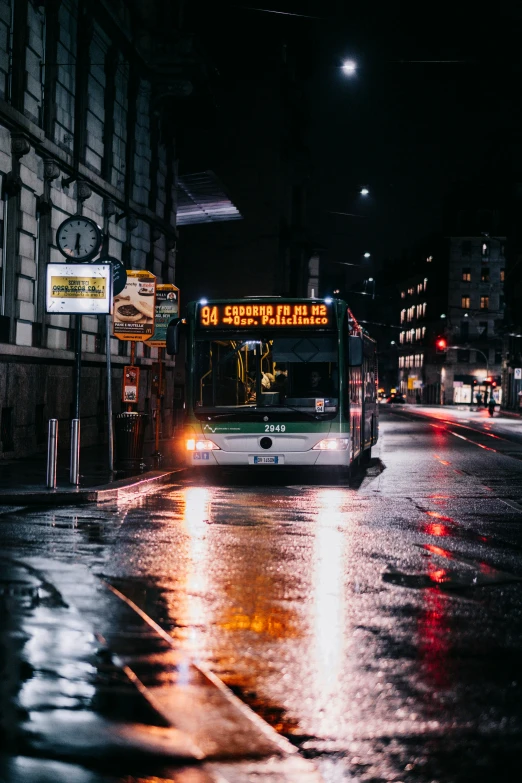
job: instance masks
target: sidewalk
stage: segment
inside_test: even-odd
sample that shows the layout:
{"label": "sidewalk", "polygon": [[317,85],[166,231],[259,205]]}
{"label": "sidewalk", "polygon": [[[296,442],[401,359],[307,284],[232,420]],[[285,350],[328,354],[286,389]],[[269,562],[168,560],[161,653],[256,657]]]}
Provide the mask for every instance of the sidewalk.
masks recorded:
{"label": "sidewalk", "polygon": [[116,473],[112,477],[108,469],[108,457],[107,444],[100,446],[91,446],[81,449],[80,458],[80,483],[77,488],[69,483],[69,454],[66,450],[59,453],[57,468],[57,488],[53,490],[46,487],[46,470],[47,456],[46,452],[19,459],[0,461],[0,505],[25,505],[30,504],[59,505],[96,502],[104,502],[155,489],[157,485],[168,481],[180,469],[172,448],[172,439],[160,442],[160,453],[165,454],[159,468],[153,468],[154,461],[151,455],[155,445],[151,442],[145,443],[145,472],[130,476]]}
{"label": "sidewalk", "polygon": [[210,671],[195,662],[166,631],[132,601],[76,559],[72,562],[10,552],[0,554],[0,648],[9,654],[9,664],[0,671],[0,733],[4,742],[0,757],[0,783],[104,783],[126,780],[160,780],[182,783],[324,783],[312,762],[300,756],[298,749],[249,709]]}
{"label": "sidewalk", "polygon": [[[467,413],[479,413],[485,418],[489,418],[487,408],[482,405],[480,407],[475,404],[447,404],[443,405],[418,403],[406,403],[404,407],[410,410],[421,409],[426,409],[442,412],[446,410],[459,411]],[[517,419],[522,419],[522,412],[518,412],[509,410],[504,410],[497,405],[495,409],[494,419],[506,417]],[[390,409],[401,409],[402,405],[395,404],[390,406]],[[383,410],[389,406],[384,405]]]}

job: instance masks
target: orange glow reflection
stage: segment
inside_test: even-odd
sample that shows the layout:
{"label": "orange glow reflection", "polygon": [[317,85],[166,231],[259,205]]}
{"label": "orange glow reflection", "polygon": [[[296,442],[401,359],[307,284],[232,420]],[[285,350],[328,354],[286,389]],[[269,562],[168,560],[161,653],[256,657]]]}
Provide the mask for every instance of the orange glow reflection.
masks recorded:
{"label": "orange glow reflection", "polygon": [[430,523],[422,525],[422,532],[428,535],[436,536],[441,537],[452,535],[452,530],[447,526],[442,524],[436,523]]}
{"label": "orange glow reflection", "polygon": [[428,511],[425,513],[429,516],[437,519],[444,522],[454,523],[454,520],[450,517],[442,515],[440,512],[432,511]]}

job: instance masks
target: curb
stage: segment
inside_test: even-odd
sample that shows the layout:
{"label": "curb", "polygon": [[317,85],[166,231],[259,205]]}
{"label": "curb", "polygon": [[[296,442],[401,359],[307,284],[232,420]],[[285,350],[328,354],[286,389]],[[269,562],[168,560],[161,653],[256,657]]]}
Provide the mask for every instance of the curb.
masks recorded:
{"label": "curb", "polygon": [[123,479],[98,487],[78,489],[55,489],[4,491],[0,492],[0,505],[73,505],[91,503],[101,503],[129,498],[138,494],[144,494],[154,491],[162,485],[169,482],[183,468],[178,468],[167,471],[150,471],[130,479]]}

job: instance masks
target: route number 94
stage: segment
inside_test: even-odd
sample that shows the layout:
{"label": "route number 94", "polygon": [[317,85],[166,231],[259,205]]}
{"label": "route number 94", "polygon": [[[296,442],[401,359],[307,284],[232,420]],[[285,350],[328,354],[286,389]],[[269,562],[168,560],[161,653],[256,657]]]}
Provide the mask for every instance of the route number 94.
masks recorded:
{"label": "route number 94", "polygon": [[285,432],[286,428],[286,425],[282,424],[283,425],[270,425],[266,424],[265,427],[265,432]]}

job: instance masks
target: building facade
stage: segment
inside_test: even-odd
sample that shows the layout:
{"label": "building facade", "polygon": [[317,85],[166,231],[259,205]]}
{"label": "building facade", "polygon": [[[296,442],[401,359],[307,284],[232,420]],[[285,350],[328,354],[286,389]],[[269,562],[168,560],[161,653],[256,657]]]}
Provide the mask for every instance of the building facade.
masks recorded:
{"label": "building facade", "polygon": [[501,377],[504,315],[505,237],[477,236],[452,236],[442,241],[437,250],[418,265],[418,272],[402,282],[400,320],[403,327],[400,336],[399,365],[401,390],[409,402],[422,402],[430,404],[476,403],[478,394],[484,403],[492,394],[499,404],[502,398]]}
{"label": "building facade", "polygon": [[[72,396],[74,329],[73,316],[45,314],[46,264],[63,260],[56,246],[56,229],[69,215],[80,214],[93,219],[103,230],[103,253],[123,261],[127,268],[149,270],[162,282],[175,282],[176,258],[176,153],[173,136],[169,130],[173,101],[192,92],[194,81],[187,72],[198,68],[189,43],[180,35],[169,43],[151,33],[151,25],[172,35],[178,3],[129,4],[120,0],[92,3],[81,0],[0,0],[0,232],[0,457],[20,456],[45,447],[47,420],[52,417],[64,425],[70,418]],[[106,429],[105,317],[83,317],[81,418],[82,422],[82,446],[102,441]],[[138,344],[137,361],[142,367],[140,409],[153,415],[151,364],[157,359],[157,349]],[[110,346],[114,370],[112,380],[116,413],[120,410],[122,366],[129,363],[129,344],[111,337]],[[167,362],[163,433],[170,434],[173,414],[174,361]],[[67,441],[69,426],[61,426],[60,443]]]}
{"label": "building facade", "polygon": [[448,346],[445,368],[446,403],[475,403],[478,393],[484,403],[492,394],[501,403],[501,390],[502,348],[504,325],[504,308],[505,253],[506,237],[478,236],[466,236],[450,237],[450,249],[448,311],[446,334]]}
{"label": "building facade", "polygon": [[410,403],[423,402],[427,404],[438,404],[442,402],[444,389],[443,384],[441,361],[435,347],[436,340],[443,328],[443,315],[447,291],[447,258],[445,252],[441,251],[423,255],[421,261],[417,261],[417,271],[404,280],[399,287],[400,305],[399,320],[401,328],[398,341],[399,390]]}

